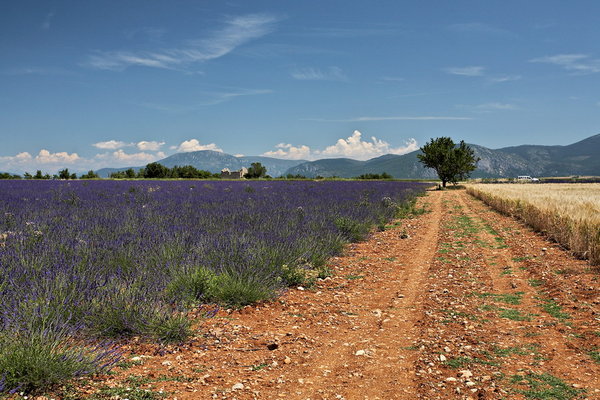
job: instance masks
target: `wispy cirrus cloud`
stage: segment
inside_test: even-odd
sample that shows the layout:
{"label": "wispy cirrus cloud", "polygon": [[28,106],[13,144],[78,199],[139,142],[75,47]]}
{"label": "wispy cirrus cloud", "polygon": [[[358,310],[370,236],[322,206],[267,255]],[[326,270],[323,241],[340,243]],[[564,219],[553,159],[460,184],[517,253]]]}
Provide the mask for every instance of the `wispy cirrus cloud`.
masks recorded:
{"label": "wispy cirrus cloud", "polygon": [[398,29],[396,25],[377,25],[375,26],[363,26],[341,27],[320,27],[310,28],[296,34],[296,36],[309,36],[335,38],[351,38],[371,36],[390,36],[398,33]]}
{"label": "wispy cirrus cloud", "polygon": [[42,29],[45,30],[49,30],[51,26],[51,23],[55,15],[55,12],[51,12],[47,14],[41,26]]}
{"label": "wispy cirrus cloud", "polygon": [[12,76],[27,75],[73,75],[74,72],[61,68],[55,67],[48,67],[28,66],[19,67],[11,68],[0,71],[0,74]]}
{"label": "wispy cirrus cloud", "polygon": [[457,108],[465,109],[474,112],[487,113],[495,111],[505,111],[516,110],[519,108],[514,104],[508,103],[494,102],[485,103],[476,105],[458,105]]}
{"label": "wispy cirrus cloud", "polygon": [[587,74],[600,72],[600,59],[595,59],[586,54],[558,54],[551,56],[547,56],[531,59],[530,62],[535,63],[544,63],[556,65],[575,74]]}
{"label": "wispy cirrus cloud", "polygon": [[261,95],[273,93],[273,91],[269,89],[252,89],[232,88],[228,90],[200,93],[199,96],[204,97],[204,99],[194,104],[171,104],[147,102],[136,103],[140,106],[149,109],[170,113],[183,113],[192,112],[204,107],[220,104],[240,97]]}
{"label": "wispy cirrus cloud", "polygon": [[299,80],[320,80],[341,81],[345,81],[348,79],[341,68],[334,66],[332,66],[325,69],[321,69],[312,67],[298,68],[292,71],[290,74],[294,79]]}
{"label": "wispy cirrus cloud", "polygon": [[226,21],[224,27],[213,32],[208,37],[189,41],[183,47],[144,51],[130,51],[126,50],[112,51],[99,51],[89,56],[84,65],[98,69],[120,71],[132,66],[140,66],[167,69],[177,69],[193,63],[204,62],[224,56],[243,44],[266,35],[272,31],[274,25],[279,19],[273,15],[265,14],[252,14],[231,18]]}
{"label": "wispy cirrus cloud", "polygon": [[491,77],[489,78],[490,82],[494,83],[498,83],[514,81],[522,79],[522,75],[499,75],[497,76]]}
{"label": "wispy cirrus cloud", "polygon": [[517,36],[512,32],[508,30],[496,27],[492,25],[480,22],[473,22],[469,23],[461,23],[449,25],[448,27],[451,31],[478,34],[478,35],[483,34],[498,36],[515,37],[513,36]]}
{"label": "wispy cirrus cloud", "polygon": [[484,76],[485,67],[481,66],[467,66],[465,67],[449,67],[442,69],[447,73],[455,75],[464,76],[475,77]]}
{"label": "wispy cirrus cloud", "polygon": [[328,146],[323,149],[312,149],[306,145],[296,145],[281,143],[276,146],[276,150],[263,153],[262,155],[271,157],[287,159],[302,159],[313,160],[319,158],[325,158],[346,157],[361,160],[365,160],[387,154],[404,154],[419,149],[417,141],[412,138],[407,140],[403,146],[395,147],[383,140],[378,139],[373,136],[368,140],[363,140],[361,131],[355,130],[352,135],[346,138],[340,138],[332,145]]}
{"label": "wispy cirrus cloud", "polygon": [[455,116],[365,116],[361,117],[358,117],[342,119],[321,119],[319,118],[303,119],[307,121],[324,122],[359,122],[382,121],[425,121],[448,120],[471,120],[471,117]]}

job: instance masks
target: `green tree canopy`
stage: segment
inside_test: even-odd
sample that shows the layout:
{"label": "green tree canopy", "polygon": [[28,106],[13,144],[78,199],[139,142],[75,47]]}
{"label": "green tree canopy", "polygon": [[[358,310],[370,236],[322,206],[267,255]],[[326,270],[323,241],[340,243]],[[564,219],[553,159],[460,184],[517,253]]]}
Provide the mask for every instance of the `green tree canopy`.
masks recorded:
{"label": "green tree canopy", "polygon": [[475,155],[473,150],[461,140],[458,146],[448,137],[439,137],[441,138],[432,139],[420,149],[422,153],[417,155],[418,159],[426,167],[434,169],[437,173],[439,178],[442,182],[444,188],[448,182],[456,184],[458,181],[466,179],[472,171],[476,169],[476,163],[480,160]]}
{"label": "green tree canopy", "polygon": [[[169,177],[169,168],[168,168],[161,164],[156,162],[152,162],[154,163],[147,164],[143,171],[143,178],[165,178]],[[142,170],[139,172],[142,173]]]}
{"label": "green tree canopy", "polygon": [[[67,168],[64,169],[59,171],[58,174],[58,178],[61,179],[77,179],[76,174],[74,173],[71,174]],[[36,179],[35,176],[34,179]]]}
{"label": "green tree canopy", "polygon": [[92,170],[91,170],[86,173],[87,174],[82,174],[80,178],[81,179],[98,179],[99,177],[99,175]]}
{"label": "green tree canopy", "polygon": [[256,179],[264,177],[266,177],[267,168],[264,166],[259,162],[256,162],[251,164],[251,166],[245,176],[247,178],[252,179]]}

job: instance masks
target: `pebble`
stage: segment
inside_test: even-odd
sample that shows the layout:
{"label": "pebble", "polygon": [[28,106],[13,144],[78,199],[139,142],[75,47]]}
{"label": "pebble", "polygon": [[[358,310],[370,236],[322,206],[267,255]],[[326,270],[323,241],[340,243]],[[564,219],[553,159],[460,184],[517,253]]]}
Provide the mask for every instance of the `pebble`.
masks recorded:
{"label": "pebble", "polygon": [[233,385],[232,388],[233,391],[239,390],[243,390],[244,389],[244,385],[241,383],[237,383]]}
{"label": "pebble", "polygon": [[447,359],[442,353],[440,356],[439,354],[439,359],[441,362],[445,362]]}
{"label": "pebble", "polygon": [[290,364],[291,363],[291,359],[290,358],[286,356],[284,360],[285,365],[286,364]]}
{"label": "pebble", "polygon": [[357,351],[356,351],[355,355],[358,356],[364,356],[366,354],[365,350],[359,350]]}
{"label": "pebble", "polygon": [[131,358],[131,361],[136,362],[140,362],[142,361],[142,357],[138,356],[135,356]]}
{"label": "pebble", "polygon": [[161,364],[164,366],[170,366],[173,364],[169,361],[163,361]]}
{"label": "pebble", "polygon": [[469,370],[463,370],[459,371],[459,376],[467,379],[472,377],[473,375],[473,373]]}
{"label": "pebble", "polygon": [[454,377],[449,377],[444,380],[447,382],[455,382],[458,380]]}

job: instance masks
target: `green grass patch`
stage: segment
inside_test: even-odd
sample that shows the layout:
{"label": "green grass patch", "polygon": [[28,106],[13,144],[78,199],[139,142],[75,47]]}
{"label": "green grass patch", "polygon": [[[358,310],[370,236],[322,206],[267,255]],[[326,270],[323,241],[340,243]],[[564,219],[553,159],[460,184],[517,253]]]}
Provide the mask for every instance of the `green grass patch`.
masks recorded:
{"label": "green grass patch", "polygon": [[529,389],[516,389],[515,391],[525,396],[526,399],[543,400],[568,400],[578,398],[582,398],[584,391],[573,387],[559,378],[546,373],[538,374],[530,373],[524,376],[514,375],[510,378],[510,383],[516,385],[526,385]]}
{"label": "green grass patch", "polygon": [[143,389],[135,387],[116,387],[112,388],[107,386],[102,386],[98,392],[89,397],[90,400],[124,399],[135,400],[156,400],[163,399],[169,395],[166,393],[154,392],[148,389]]}
{"label": "green grass patch", "polygon": [[534,287],[538,287],[542,285],[543,285],[544,281],[539,279],[529,279],[528,282],[530,286]]}
{"label": "green grass patch", "polygon": [[356,275],[350,274],[345,276],[345,278],[349,280],[356,280],[364,278],[364,275]]}
{"label": "green grass patch", "polygon": [[251,370],[254,371],[259,371],[267,367],[270,364],[264,363],[260,363],[262,364],[259,364],[251,366]]}
{"label": "green grass patch", "polygon": [[542,304],[542,309],[546,312],[553,317],[558,319],[562,322],[572,317],[569,314],[562,311],[562,306],[552,299],[542,299],[543,303]]}
{"label": "green grass patch", "polygon": [[520,312],[522,311],[515,309],[509,308],[507,309],[500,309],[499,317],[509,319],[515,321],[531,321],[531,317],[535,315],[532,314],[528,314],[530,313],[524,314]]}
{"label": "green grass patch", "polygon": [[497,367],[501,365],[497,362],[475,358],[464,356],[458,356],[460,357],[449,358],[444,364],[451,368],[456,369],[462,368],[468,366],[472,364],[479,364],[484,365],[495,366]]}
{"label": "green grass patch", "polygon": [[486,293],[474,293],[474,295],[480,298],[493,298],[494,300],[502,302],[507,304],[516,305],[521,304],[521,299],[524,292],[509,293],[503,294],[499,294],[484,292]]}
{"label": "green grass patch", "polygon": [[532,344],[528,345],[522,346],[513,346],[505,347],[493,346],[493,352],[496,356],[501,357],[507,357],[513,355],[528,355],[532,353],[537,353],[539,346]]}
{"label": "green grass patch", "polygon": [[599,364],[600,364],[600,351],[591,351],[587,353],[593,361]]}
{"label": "green grass patch", "polygon": [[516,262],[521,262],[532,259],[534,257],[530,256],[523,256],[521,257],[515,257],[511,259]]}

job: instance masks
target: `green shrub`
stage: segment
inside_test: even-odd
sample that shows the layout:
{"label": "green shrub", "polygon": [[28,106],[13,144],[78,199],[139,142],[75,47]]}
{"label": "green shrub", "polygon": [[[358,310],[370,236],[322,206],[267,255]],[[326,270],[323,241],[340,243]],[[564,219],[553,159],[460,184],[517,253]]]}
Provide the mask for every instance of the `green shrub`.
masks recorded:
{"label": "green shrub", "polygon": [[259,279],[254,279],[250,276],[241,275],[234,272],[227,272],[215,277],[211,282],[208,294],[210,299],[225,306],[240,307],[272,298],[275,294],[274,291]]}
{"label": "green shrub", "polygon": [[192,335],[191,327],[191,322],[187,316],[182,314],[165,314],[165,315],[152,322],[149,327],[149,333],[158,340],[165,343],[182,343]]}
{"label": "green shrub", "polygon": [[189,302],[194,302],[203,298],[208,290],[210,283],[215,277],[215,273],[208,269],[203,267],[198,267],[192,271],[178,275],[168,284],[166,291],[169,298],[180,299]]}
{"label": "green shrub", "polygon": [[334,222],[336,226],[344,238],[351,242],[356,242],[365,239],[369,231],[369,225],[365,223],[361,223],[357,221],[347,217],[337,217]]}
{"label": "green shrub", "polygon": [[49,337],[48,333],[40,332],[28,332],[27,337],[15,337],[15,336],[0,338],[0,383],[4,391],[15,390],[27,393],[34,393],[46,390],[75,377],[94,372],[98,369],[94,361],[95,354],[91,349],[71,343],[64,338]]}

